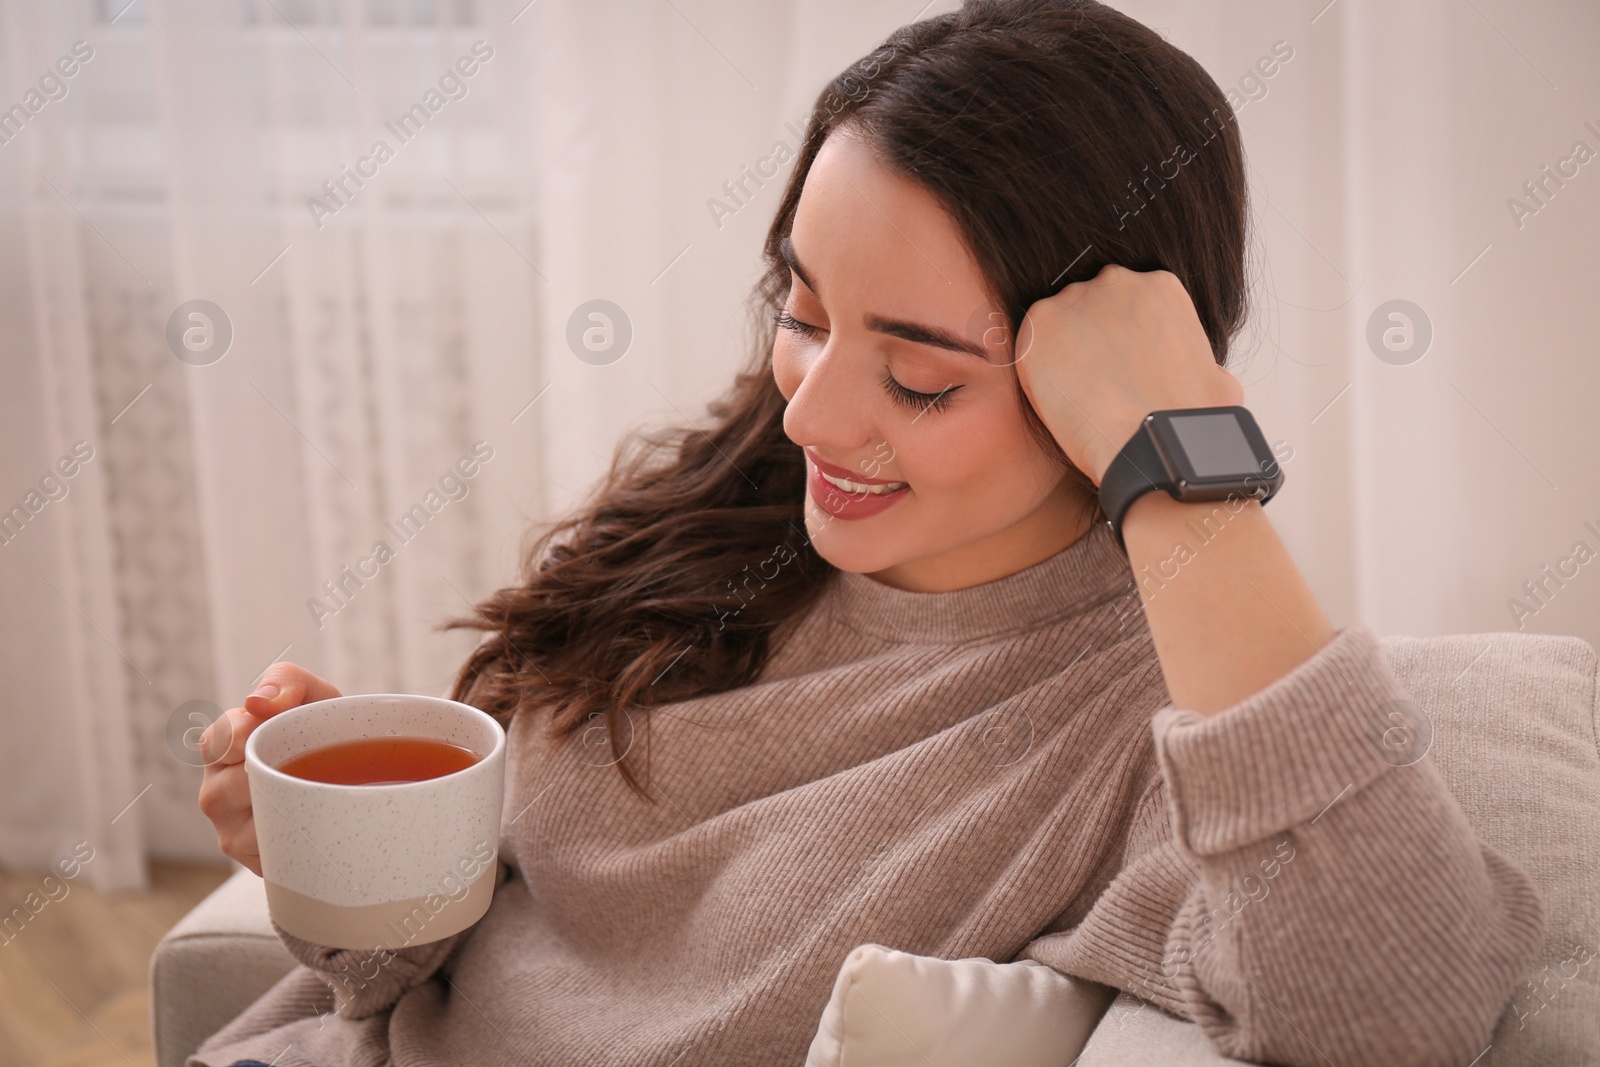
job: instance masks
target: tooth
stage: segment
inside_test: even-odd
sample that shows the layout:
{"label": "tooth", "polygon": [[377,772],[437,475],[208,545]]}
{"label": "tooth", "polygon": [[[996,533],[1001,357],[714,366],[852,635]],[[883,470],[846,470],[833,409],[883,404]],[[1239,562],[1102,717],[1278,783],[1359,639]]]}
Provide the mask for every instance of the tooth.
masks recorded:
{"label": "tooth", "polygon": [[874,495],[885,495],[902,487],[907,483],[890,483],[883,485],[868,485],[834,477],[822,472],[822,477],[831,484],[847,492],[856,494],[867,493]]}

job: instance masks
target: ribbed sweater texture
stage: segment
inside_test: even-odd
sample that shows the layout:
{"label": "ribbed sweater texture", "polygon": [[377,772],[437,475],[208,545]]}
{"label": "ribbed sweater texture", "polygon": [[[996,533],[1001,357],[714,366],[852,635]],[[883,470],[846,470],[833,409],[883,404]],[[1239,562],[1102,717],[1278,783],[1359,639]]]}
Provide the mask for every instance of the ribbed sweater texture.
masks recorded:
{"label": "ribbed sweater texture", "polygon": [[790,625],[755,684],[647,711],[651,804],[637,797],[590,744],[548,741],[532,714],[512,722],[497,890],[488,914],[468,932],[378,959],[281,936],[301,965],[202,1047],[189,1066],[221,1067],[251,1059],[286,1067],[802,1064],[844,956],[866,941],[940,958],[1036,959],[1062,972],[1128,991],[1200,1026],[1220,1051],[1243,1059],[1294,1065],[1465,1065],[1483,1050],[1544,935],[1544,902],[1524,870],[1478,838],[1428,756],[1395,758],[1396,703],[1407,699],[1371,630],[1352,623],[1283,678],[1213,717],[1173,707],[1125,557],[1103,523],[1052,557],[997,580],[946,593],[909,593],[852,572],[836,572],[815,607]]}

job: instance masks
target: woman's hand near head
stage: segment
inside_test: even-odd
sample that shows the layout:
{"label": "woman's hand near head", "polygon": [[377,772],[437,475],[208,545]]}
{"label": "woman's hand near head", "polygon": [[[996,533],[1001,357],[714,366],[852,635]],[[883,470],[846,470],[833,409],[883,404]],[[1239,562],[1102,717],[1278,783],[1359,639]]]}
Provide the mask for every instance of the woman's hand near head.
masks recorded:
{"label": "woman's hand near head", "polygon": [[1025,393],[1070,460],[1098,485],[1106,469],[1149,412],[1163,409],[1242,405],[1244,393],[1237,379],[1215,361],[1213,351],[1190,296],[1179,278],[1168,270],[1137,272],[1109,263],[1092,279],[1071,284],[1031,305],[1018,332],[1016,366]]}
{"label": "woman's hand near head", "polygon": [[204,775],[199,792],[199,808],[213,824],[221,852],[261,875],[258,845],[244,763],[245,745],[251,732],[262,722],[276,714],[307,703],[341,696],[337,688],[304,668],[289,662],[278,662],[267,668],[256,691],[244,699],[244,707],[235,707],[216,719],[202,734],[199,747],[204,761]]}
{"label": "woman's hand near head", "polygon": [[[1219,714],[1289,674],[1331,641],[1336,632],[1258,501],[1245,499],[1235,506],[1214,502],[1178,501],[1162,491],[1140,495],[1124,516],[1123,529],[1129,568],[1134,575],[1160,574],[1160,581],[1138,583],[1143,610],[1173,706],[1205,715]],[[1154,410],[1243,405],[1244,390],[1236,378],[1217,362],[1192,300],[1178,276],[1166,271],[1137,272],[1109,264],[1090,280],[1075,283],[1031,306],[1019,334],[1017,371],[1025,392],[1069,459],[1099,486],[1109,465],[1149,413]],[[1196,531],[1224,523],[1228,533],[1196,541]]]}

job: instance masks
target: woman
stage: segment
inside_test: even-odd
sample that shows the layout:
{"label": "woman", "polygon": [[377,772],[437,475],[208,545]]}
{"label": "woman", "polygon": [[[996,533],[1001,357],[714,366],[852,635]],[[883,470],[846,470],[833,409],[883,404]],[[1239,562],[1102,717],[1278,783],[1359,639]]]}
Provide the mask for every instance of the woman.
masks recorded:
{"label": "woman", "polygon": [[[1096,484],[1148,411],[1240,404],[1242,389],[1221,364],[1244,314],[1245,182],[1242,152],[1225,95],[1192,59],[1134,21],[1090,1],[988,0],[902,28],[822,92],[769,236],[758,303],[774,324],[705,432],[686,430],[622,456],[586,508],[529,547],[524,578],[457,623],[486,631],[453,692],[507,722],[511,748],[496,897],[477,927],[447,940],[379,955],[328,949],[283,935],[300,967],[201,1049],[203,1064],[799,1064],[846,952],[868,940],[931,956],[1033,960],[1137,994],[1199,1024],[1224,1053],[1286,1064],[1464,1064],[1480,1052],[1543,936],[1543,902],[1523,870],[1478,840],[1425,752],[1398,759],[1383,743],[1402,691],[1368,628],[1333,629],[1253,498],[1219,509],[1148,492],[1126,513],[1125,554],[1097,509]],[[200,799],[226,853],[258,870],[241,759],[245,736],[262,718],[338,691],[286,662],[216,729]]]}

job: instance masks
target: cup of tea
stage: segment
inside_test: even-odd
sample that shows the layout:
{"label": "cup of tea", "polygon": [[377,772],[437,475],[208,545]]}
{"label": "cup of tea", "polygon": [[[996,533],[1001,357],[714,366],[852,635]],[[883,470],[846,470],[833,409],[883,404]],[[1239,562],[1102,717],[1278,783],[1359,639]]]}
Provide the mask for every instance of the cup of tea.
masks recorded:
{"label": "cup of tea", "polygon": [[245,746],[245,763],[269,912],[280,928],[307,941],[336,948],[389,950],[436,941],[471,926],[487,912],[495,886],[498,839],[504,785],[506,736],[498,721],[480,709],[449,699],[403,694],[340,696],[303,705],[268,718],[252,732]]}

